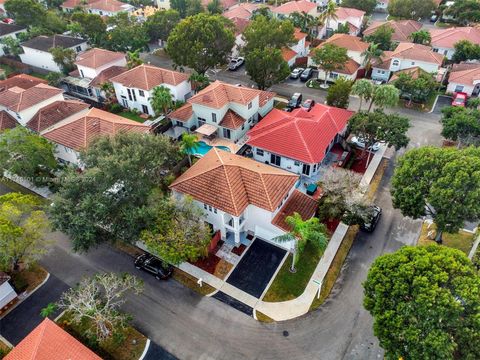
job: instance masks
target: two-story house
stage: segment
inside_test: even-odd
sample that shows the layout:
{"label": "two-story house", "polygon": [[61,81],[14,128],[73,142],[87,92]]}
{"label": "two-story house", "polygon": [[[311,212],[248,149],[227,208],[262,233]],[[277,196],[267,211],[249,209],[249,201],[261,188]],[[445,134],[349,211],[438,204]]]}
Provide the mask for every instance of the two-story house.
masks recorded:
{"label": "two-story house", "polygon": [[449,75],[447,90],[447,93],[463,92],[470,96],[479,96],[480,92],[480,63],[469,63],[463,62],[458,64],[454,64]]}
{"label": "two-story house", "polygon": [[326,156],[335,143],[340,141],[345,133],[348,121],[354,112],[321,104],[316,104],[309,112],[301,108],[290,112],[274,109],[252,129],[247,134],[247,144],[252,146],[253,158],[259,162],[279,167],[293,173],[309,177],[313,177],[317,175]]}
{"label": "two-story house", "polygon": [[364,20],[365,12],[357,9],[351,8],[341,7],[337,7],[336,12],[336,16],[331,18],[326,21],[324,26],[319,32],[319,38],[328,37],[333,33],[338,30],[339,25],[347,25],[349,30],[348,34],[356,36],[360,34]]}
{"label": "two-story house", "polygon": [[51,48],[60,47],[66,49],[71,49],[78,53],[87,50],[87,41],[79,38],[55,34],[51,36],[39,36],[31,39],[21,44],[24,53],[19,55],[23,63],[37,68],[55,72],[62,72],[62,70],[54,60],[50,50]]}
{"label": "two-story house", "polygon": [[434,51],[428,46],[410,43],[400,43],[394,51],[386,51],[381,59],[376,61],[372,65],[372,72],[371,79],[379,81],[388,81],[392,73],[398,71],[415,67],[419,67],[424,71],[428,73],[437,74],[441,69],[444,59],[444,55]]}
{"label": "two-story house", "polygon": [[59,100],[43,107],[27,122],[25,126],[36,133],[40,133],[60,122],[79,117],[82,114],[86,114],[89,110],[90,106],[88,104],[74,100]]}
{"label": "two-story house", "polygon": [[436,29],[430,29],[431,41],[430,45],[432,46],[434,52],[438,53],[444,56],[449,60],[451,60],[455,51],[454,47],[456,43],[462,40],[466,40],[471,42],[475,44],[480,44],[480,29],[476,27],[452,27],[454,28]]}
{"label": "two-story house", "polygon": [[117,0],[67,0],[60,6],[64,12],[73,12],[77,8],[81,8],[85,11],[89,13],[98,15],[103,16],[114,16],[122,12],[128,12],[134,10],[134,6]]}
{"label": "two-story house", "polygon": [[118,101],[122,106],[131,110],[135,109],[143,113],[151,116],[155,115],[154,111],[151,105],[150,101],[154,88],[160,86],[168,88],[174,100],[185,101],[191,94],[191,84],[189,80],[189,74],[170,70],[150,65],[143,64],[110,79],[114,87],[116,96]]}
{"label": "two-story house", "polygon": [[[275,93],[253,89],[216,81],[195,95],[190,98],[186,104],[169,115],[173,125],[196,131],[204,135],[213,137],[214,136],[234,142],[238,142],[254,124],[272,110]],[[202,129],[209,130],[208,134]]]}
{"label": "two-story house", "polygon": [[[320,49],[327,44],[331,44],[347,49],[347,54],[350,58],[344,66],[329,73],[327,80],[334,81],[341,76],[350,80],[354,80],[357,78],[358,72],[361,68],[365,66],[365,52],[368,48],[369,44],[363,41],[358,37],[346,34],[335,34],[316,47]],[[318,79],[325,79],[325,72],[319,67],[318,74]],[[315,64],[310,55],[308,61],[309,66],[314,66]]]}
{"label": "two-story house", "polygon": [[5,54],[4,46],[1,43],[2,41],[8,37],[12,38],[17,39],[19,34],[22,33],[26,33],[27,30],[26,27],[21,26],[12,24],[6,24],[0,21],[0,56],[6,55]]}
{"label": "two-story house", "polygon": [[280,5],[276,7],[270,8],[274,16],[281,19],[289,18],[293,13],[298,13],[302,14],[303,13],[316,17],[319,15],[317,8],[317,4],[315,2],[311,2],[306,0],[301,0],[297,1],[290,1]]}
{"label": "two-story house", "polygon": [[307,57],[309,52],[310,46],[310,42],[306,40],[308,34],[303,32],[298,28],[294,28],[294,37],[295,41],[291,46],[282,48],[282,55],[284,59],[290,67],[293,67],[298,59]]}
{"label": "two-story house", "polygon": [[[278,236],[285,234],[286,230],[282,229],[283,219],[294,211],[299,212],[304,220],[313,216],[316,208],[316,201],[295,189],[298,182],[298,176],[289,172],[214,148],[172,183],[170,187],[174,197],[179,198],[189,196],[194,199],[194,204],[204,212],[203,219],[206,223],[210,224],[214,231],[220,231],[222,239],[237,246],[250,234],[275,243]],[[277,245],[290,249],[291,244],[287,242],[277,242]],[[290,213],[282,211],[288,203]]]}
{"label": "two-story house", "polygon": [[69,76],[63,79],[63,83],[66,91],[72,95],[98,103],[102,103],[105,99],[105,94],[101,88],[102,83],[109,82],[110,79],[127,71],[127,63],[125,54],[120,52],[115,52],[97,48],[93,48],[78,55],[75,64],[77,68],[75,71],[71,72]]}
{"label": "two-story house", "polygon": [[70,116],[48,127],[40,132],[40,135],[55,143],[55,156],[59,161],[77,166],[82,167],[80,160],[80,151],[88,147],[89,143],[95,138],[99,136],[112,136],[120,132],[150,133],[150,127],[146,125],[119,116],[96,108],[92,108],[87,111],[76,112],[75,116]]}
{"label": "two-story house", "polygon": [[406,42],[411,42],[411,34],[418,31],[422,28],[423,24],[417,21],[413,20],[392,20],[388,21],[373,21],[363,32],[363,37],[368,36],[374,34],[380,27],[385,26],[390,27],[393,31],[391,40],[395,43]]}

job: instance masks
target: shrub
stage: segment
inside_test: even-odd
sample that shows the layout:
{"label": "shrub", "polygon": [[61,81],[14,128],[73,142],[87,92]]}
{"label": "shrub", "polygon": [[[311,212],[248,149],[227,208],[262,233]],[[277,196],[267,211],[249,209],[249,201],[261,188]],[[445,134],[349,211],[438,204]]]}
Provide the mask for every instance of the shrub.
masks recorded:
{"label": "shrub", "polygon": [[114,103],[110,105],[110,112],[116,114],[117,114],[123,111],[123,107],[119,104],[118,103]]}

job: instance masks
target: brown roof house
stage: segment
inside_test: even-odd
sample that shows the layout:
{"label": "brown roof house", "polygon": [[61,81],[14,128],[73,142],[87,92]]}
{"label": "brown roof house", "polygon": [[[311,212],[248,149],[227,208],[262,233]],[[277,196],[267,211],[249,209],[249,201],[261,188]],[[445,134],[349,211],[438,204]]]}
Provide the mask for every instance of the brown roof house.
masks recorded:
{"label": "brown roof house", "polygon": [[420,22],[412,20],[391,20],[389,21],[373,21],[363,32],[363,36],[368,36],[376,32],[380,27],[384,25],[388,26],[393,29],[392,37],[392,41],[397,43],[402,42],[411,42],[410,35],[415,32],[419,31],[423,26]]}
{"label": "brown roof house", "polygon": [[155,115],[150,102],[154,88],[160,86],[167,87],[170,91],[174,100],[178,100],[185,101],[190,95],[192,90],[189,78],[189,74],[157,67],[152,65],[143,64],[109,79],[113,84],[118,102],[123,106],[131,110],[135,109],[143,113],[151,116]]}
{"label": "brown roof house", "polygon": [[447,90],[448,93],[461,92],[465,92],[469,96],[478,96],[480,92],[480,63],[461,63],[459,64],[454,64],[449,75]]}
{"label": "brown roof house", "polygon": [[[275,237],[282,235],[288,230],[284,221],[285,217],[296,211],[300,213],[304,219],[312,218],[316,209],[316,201],[295,189],[299,179],[297,175],[275,167],[219,149],[214,147],[202,158],[172,183],[170,187],[174,197],[180,198],[187,195],[193,198],[195,205],[204,211],[204,221],[212,225],[215,231],[220,231],[222,239],[236,246],[242,243],[248,245],[247,234],[252,234],[261,239],[276,243]],[[285,242],[276,244],[289,250],[292,244]]]}
{"label": "brown roof house", "polygon": [[[56,156],[60,161],[82,167],[79,157],[80,151],[88,147],[89,143],[98,136],[112,136],[118,133],[123,132],[150,133],[150,127],[145,125],[111,113],[96,108],[92,108],[87,111],[78,111],[74,116],[70,116],[63,120],[52,125],[40,132],[42,136],[56,144]],[[29,125],[33,126],[37,124],[36,122]],[[40,121],[40,127],[43,125]]]}

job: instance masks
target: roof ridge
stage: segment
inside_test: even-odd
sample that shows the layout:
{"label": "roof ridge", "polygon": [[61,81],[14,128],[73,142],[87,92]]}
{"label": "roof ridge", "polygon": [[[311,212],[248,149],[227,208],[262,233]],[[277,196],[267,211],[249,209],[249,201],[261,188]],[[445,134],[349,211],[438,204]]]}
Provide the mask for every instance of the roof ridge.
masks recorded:
{"label": "roof ridge", "polygon": [[300,121],[296,118],[295,117],[294,124],[294,125],[300,137],[300,139],[311,161],[312,160],[313,162],[313,157],[306,143],[302,133],[298,126],[298,121]]}
{"label": "roof ridge", "polygon": [[259,174],[266,196],[267,194],[267,200],[270,206],[270,209],[274,210],[274,209],[270,196],[269,192],[267,191],[266,182],[265,184],[264,174],[262,173]]}
{"label": "roof ridge", "polygon": [[32,355],[31,360],[35,360],[37,352],[44,334],[46,330],[46,327],[48,323],[48,321],[51,321],[47,318],[46,317],[40,325],[40,330],[41,330],[37,336],[37,340],[35,344],[34,348],[31,354]]}

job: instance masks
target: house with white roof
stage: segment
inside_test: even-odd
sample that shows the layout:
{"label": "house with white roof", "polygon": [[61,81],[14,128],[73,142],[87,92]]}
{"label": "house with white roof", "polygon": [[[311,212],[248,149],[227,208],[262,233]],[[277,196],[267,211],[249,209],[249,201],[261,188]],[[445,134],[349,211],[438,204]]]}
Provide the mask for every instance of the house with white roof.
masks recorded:
{"label": "house with white roof", "polygon": [[480,93],[480,63],[469,63],[463,62],[459,64],[453,64],[448,80],[447,93],[464,92],[469,96],[478,97]]}
{"label": "house with white roof", "polygon": [[24,53],[19,55],[21,60],[23,63],[37,68],[55,72],[62,72],[62,70],[57,63],[55,63],[49,49],[57,47],[61,47],[65,49],[71,49],[78,53],[87,50],[87,41],[79,38],[55,34],[51,36],[39,36],[31,39],[21,44]]}
{"label": "house with white roof", "polygon": [[122,12],[129,12],[134,10],[134,6],[130,4],[116,0],[67,0],[60,6],[64,12],[73,12],[77,8],[83,8],[86,12],[102,16],[114,16]]}
{"label": "house with white roof", "polygon": [[272,110],[275,93],[248,88],[216,81],[189,99],[185,105],[171,113],[169,115],[173,125],[179,132],[183,129],[189,131],[195,131],[200,134],[209,137],[216,137],[236,143],[243,138],[247,131],[257,123],[259,119],[263,117]]}
{"label": "house with white roof", "polygon": [[332,107],[317,103],[309,112],[301,108],[288,112],[274,109],[256,126],[247,133],[247,144],[252,147],[253,157],[256,161],[278,167],[299,175],[310,177],[316,176],[333,145],[341,140],[346,131],[347,124],[353,112],[348,110]]}
{"label": "house with white roof", "polygon": [[24,33],[27,31],[26,27],[21,26],[12,24],[8,24],[1,22],[0,23],[0,56],[6,55],[5,54],[4,47],[1,43],[2,41],[8,37],[15,38],[13,39],[18,39],[19,34]]}
{"label": "house with white roof", "polygon": [[152,116],[156,115],[155,114],[150,102],[153,92],[156,87],[161,86],[168,88],[172,96],[173,100],[185,101],[191,94],[192,89],[189,79],[189,74],[170,70],[146,64],[143,64],[113,77],[110,80],[114,87],[116,96],[118,101],[122,106],[131,110],[135,109],[142,113]]}
{"label": "house with white roof", "polygon": [[329,19],[323,27],[319,32],[319,39],[329,35],[338,30],[339,25],[348,25],[350,35],[358,36],[360,34],[364,20],[365,12],[357,9],[342,7],[337,7],[336,12],[336,18]]}
{"label": "house with white roof", "polygon": [[441,72],[444,56],[434,51],[428,46],[410,43],[400,43],[394,51],[385,51],[381,59],[372,63],[372,73],[371,77],[373,80],[384,81],[388,81],[392,73],[397,71],[415,67],[419,67],[424,71],[435,75]]}
{"label": "house with white roof", "polygon": [[203,211],[203,220],[211,226],[214,231],[220,231],[221,238],[228,243],[237,246],[244,242],[248,234],[258,237],[287,249],[291,249],[292,244],[288,242],[278,242],[275,238],[290,230],[285,222],[286,217],[297,211],[305,221],[314,215],[317,207],[317,201],[296,189],[299,179],[298,175],[237,155],[214,148],[172,183],[170,187],[174,197],[179,198],[187,196],[192,198],[195,205]]}
{"label": "house with white roof", "polygon": [[480,30],[476,27],[452,27],[454,28],[436,29],[430,29],[431,39],[431,44],[433,51],[438,53],[444,56],[449,60],[451,60],[455,51],[454,46],[457,43],[462,40],[466,40],[471,42],[475,44],[480,44]]}

